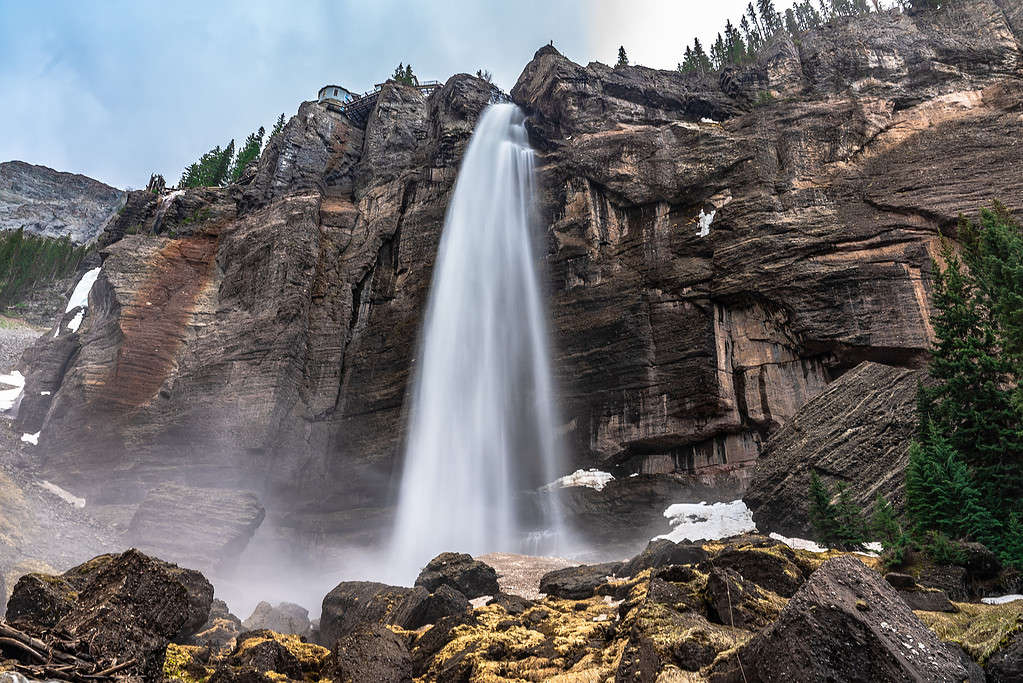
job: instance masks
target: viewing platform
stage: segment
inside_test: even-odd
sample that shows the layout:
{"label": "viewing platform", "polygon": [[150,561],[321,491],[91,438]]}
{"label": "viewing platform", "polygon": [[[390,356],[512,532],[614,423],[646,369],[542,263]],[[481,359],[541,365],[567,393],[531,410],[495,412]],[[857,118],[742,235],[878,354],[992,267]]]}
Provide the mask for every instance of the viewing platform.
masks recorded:
{"label": "viewing platform", "polygon": [[[374,106],[385,83],[376,84],[373,90],[360,94],[355,94],[339,86],[329,85],[321,89],[318,100],[329,109],[343,114],[351,120],[361,126],[365,125]],[[418,82],[408,87],[414,87],[426,97],[441,88],[443,84],[435,80]]]}

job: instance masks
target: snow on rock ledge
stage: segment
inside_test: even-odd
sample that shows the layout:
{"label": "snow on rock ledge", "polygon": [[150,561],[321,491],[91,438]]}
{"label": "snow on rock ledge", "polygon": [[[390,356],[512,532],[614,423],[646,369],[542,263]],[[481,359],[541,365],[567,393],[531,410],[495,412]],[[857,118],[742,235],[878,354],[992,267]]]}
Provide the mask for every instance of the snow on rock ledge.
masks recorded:
{"label": "snow on rock ledge", "polygon": [[610,473],[604,472],[594,469],[587,470],[579,469],[571,474],[564,476],[549,484],[541,488],[542,491],[549,491],[560,488],[583,486],[598,490],[602,490],[605,485],[615,478]]}
{"label": "snow on rock ledge", "polygon": [[716,540],[746,533],[756,532],[756,526],[752,519],[752,513],[741,499],[732,502],[708,504],[704,502],[692,504],[673,504],[664,511],[664,515],[669,521],[673,528],[670,533],[658,536],[653,540],[667,539],[677,543],[685,539],[692,541],[705,541]]}
{"label": "snow on rock ledge", "polygon": [[981,602],[990,605],[997,605],[1004,604],[1016,601],[1023,600],[1023,595],[1019,594],[1010,594],[996,597],[988,597],[982,598]]}
{"label": "snow on rock ledge", "polygon": [[25,380],[23,375],[16,370],[7,375],[0,375],[0,385],[5,385],[13,388],[0,390],[0,412],[16,411],[22,397]]}
{"label": "snow on rock ledge", "polygon": [[67,491],[59,486],[45,480],[37,484],[42,488],[58,497],[67,503],[77,508],[84,508],[86,504],[85,498],[78,497]]}

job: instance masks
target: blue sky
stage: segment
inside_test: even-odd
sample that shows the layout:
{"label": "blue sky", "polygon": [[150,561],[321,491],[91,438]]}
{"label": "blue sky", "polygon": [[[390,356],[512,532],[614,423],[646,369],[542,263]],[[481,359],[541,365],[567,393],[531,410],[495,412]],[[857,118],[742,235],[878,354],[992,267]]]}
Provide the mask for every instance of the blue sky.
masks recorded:
{"label": "blue sky", "polygon": [[[214,145],[242,139],[262,124],[268,128],[281,111],[290,116],[327,81],[363,91],[387,77],[398,62],[411,62],[419,78],[444,80],[454,73],[490,69],[499,85],[509,90],[536,49],[550,41],[573,61],[614,63],[618,45],[623,43],[634,63],[672,69],[692,36],[712,37],[727,18],[738,19],[745,5],[744,0],[525,0],[494,2],[463,0],[394,0],[265,2],[258,0],[193,2],[0,0],[0,161],[18,159],[85,174],[119,187],[144,187],[151,172],[160,172],[174,184],[185,166]],[[780,10],[791,3],[775,1]]]}

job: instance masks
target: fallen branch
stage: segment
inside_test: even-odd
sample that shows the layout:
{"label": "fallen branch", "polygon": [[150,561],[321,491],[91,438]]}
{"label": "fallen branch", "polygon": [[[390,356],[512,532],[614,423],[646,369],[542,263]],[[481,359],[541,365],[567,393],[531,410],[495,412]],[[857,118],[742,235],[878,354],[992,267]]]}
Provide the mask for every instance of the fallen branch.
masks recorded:
{"label": "fallen branch", "polygon": [[7,637],[0,637],[0,646],[6,646],[15,648],[30,655],[40,662],[46,662],[47,660],[44,656],[28,645],[16,639]]}

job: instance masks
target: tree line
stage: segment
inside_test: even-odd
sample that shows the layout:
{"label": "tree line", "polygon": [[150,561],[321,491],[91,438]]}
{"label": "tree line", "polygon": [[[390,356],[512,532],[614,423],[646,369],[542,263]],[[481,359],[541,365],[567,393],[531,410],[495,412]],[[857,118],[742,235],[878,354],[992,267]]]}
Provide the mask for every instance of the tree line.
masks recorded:
{"label": "tree line", "polygon": [[[235,143],[233,139],[222,148],[218,145],[204,154],[195,162],[185,168],[178,187],[210,187],[225,186],[237,181],[248,164],[259,157],[263,144],[265,129],[261,126],[257,131],[249,135],[239,150],[235,154]],[[270,138],[280,133],[286,124],[285,115],[281,112],[271,132]]]}
{"label": "tree line", "polygon": [[55,281],[74,272],[90,250],[90,246],[74,244],[68,235],[56,239],[28,232],[20,229],[0,232],[0,309],[5,309],[15,305],[35,287],[42,283]]}
{"label": "tree line", "polygon": [[[716,71],[728,66],[739,66],[754,61],[763,47],[783,30],[795,38],[838,17],[848,17],[889,9],[879,0],[813,0],[801,0],[782,12],[777,10],[772,0],[758,0],[749,3],[737,26],[730,19],[707,49],[698,38],[694,38],[692,45],[685,47],[683,58],[677,67],[680,72],[707,72]],[[938,9],[948,4],[951,0],[893,0],[891,7],[900,7],[907,10]],[[624,48],[620,48],[619,65],[624,57]]]}
{"label": "tree line", "polygon": [[863,520],[842,484],[834,493],[814,475],[810,487],[810,518],[821,541],[842,548],[855,548],[869,537],[883,541],[890,561],[898,565],[909,547],[927,551],[937,562],[954,563],[965,560],[959,541],[979,541],[997,554],[1006,565],[1023,570],[1023,230],[1003,206],[983,211],[978,222],[961,222],[958,247],[947,241],[942,248],[943,268],[935,261],[932,322],[936,338],[929,367],[929,380],[918,387],[917,407],[918,431],[911,447],[905,481],[906,525],[899,523],[889,503],[878,498],[872,520]]}

